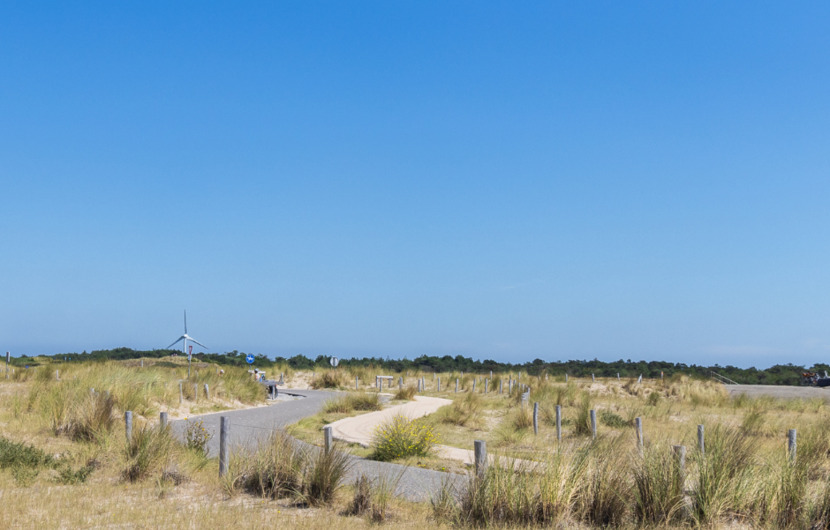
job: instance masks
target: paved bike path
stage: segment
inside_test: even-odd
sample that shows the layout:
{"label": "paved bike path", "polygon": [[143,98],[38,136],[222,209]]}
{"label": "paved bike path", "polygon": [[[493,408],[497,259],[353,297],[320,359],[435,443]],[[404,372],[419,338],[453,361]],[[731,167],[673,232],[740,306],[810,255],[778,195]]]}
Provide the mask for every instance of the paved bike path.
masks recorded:
{"label": "paved bike path", "polygon": [[[259,440],[263,440],[276,428],[283,428],[306,417],[312,416],[321,410],[326,401],[341,394],[333,391],[301,390],[292,390],[279,390],[284,394],[293,394],[303,397],[295,400],[277,401],[267,406],[190,416],[189,419],[200,419],[206,429],[212,436],[207,445],[208,456],[218,456],[220,416],[227,416],[230,420],[228,445],[231,452],[240,448],[254,448]],[[372,461],[351,455],[347,483],[352,482],[362,473],[371,478],[384,474],[393,479],[400,478],[396,492],[401,497],[411,501],[427,501],[438,492],[444,482],[449,481],[457,490],[467,481],[464,475],[424,469],[397,464]],[[171,421],[171,427],[176,435],[183,439],[186,426],[185,420]],[[307,444],[302,444],[311,450],[313,448]]]}

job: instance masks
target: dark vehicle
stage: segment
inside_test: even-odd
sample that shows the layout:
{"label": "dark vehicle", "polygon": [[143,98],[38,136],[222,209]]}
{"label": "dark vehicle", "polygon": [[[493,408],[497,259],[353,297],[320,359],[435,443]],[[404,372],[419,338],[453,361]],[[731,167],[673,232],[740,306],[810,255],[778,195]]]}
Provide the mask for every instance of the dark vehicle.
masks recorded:
{"label": "dark vehicle", "polygon": [[809,386],[825,387],[830,386],[830,377],[827,373],[826,370],[823,377],[818,374],[814,372],[806,372],[802,373],[802,384]]}

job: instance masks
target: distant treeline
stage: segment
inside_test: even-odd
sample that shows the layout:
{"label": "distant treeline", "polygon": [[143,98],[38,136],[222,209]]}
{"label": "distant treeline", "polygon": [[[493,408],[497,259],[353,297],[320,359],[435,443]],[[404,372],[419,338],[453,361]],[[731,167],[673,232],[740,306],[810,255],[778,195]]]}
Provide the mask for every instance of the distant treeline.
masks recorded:
{"label": "distant treeline", "polygon": [[[777,365],[764,369],[742,368],[731,366],[704,366],[658,361],[643,361],[621,360],[610,362],[595,360],[546,361],[539,359],[524,363],[506,363],[489,360],[476,360],[462,356],[431,356],[423,355],[416,358],[395,360],[372,357],[340,359],[340,367],[361,367],[372,368],[386,372],[399,372],[410,370],[475,373],[525,371],[532,375],[544,374],[589,377],[592,373],[599,377],[611,377],[634,378],[641,375],[645,378],[669,377],[675,374],[683,374],[698,378],[710,378],[713,372],[742,384],[799,385],[802,373],[808,371],[823,373],[830,370],[830,365],[818,364],[808,367],[789,364]],[[184,355],[180,351],[167,349],[143,351],[123,347],[114,349],[79,353],[68,353],[42,357],[49,358],[53,362],[121,360],[140,358],[159,358],[174,355]],[[256,354],[252,366],[265,367],[275,362],[287,364],[292,368],[300,370],[318,367],[329,367],[330,356],[320,355],[313,360],[301,354],[289,358],[281,357],[272,360],[262,354]],[[226,365],[247,366],[246,353],[234,351],[222,354],[212,353],[197,353],[192,356],[198,360]],[[37,358],[22,356],[11,361],[16,365],[38,365]]]}

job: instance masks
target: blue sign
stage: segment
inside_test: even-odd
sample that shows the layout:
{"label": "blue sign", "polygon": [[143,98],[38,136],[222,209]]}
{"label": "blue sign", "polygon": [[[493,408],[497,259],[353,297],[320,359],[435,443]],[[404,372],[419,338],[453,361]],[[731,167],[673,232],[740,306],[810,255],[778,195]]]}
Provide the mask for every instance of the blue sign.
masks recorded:
{"label": "blue sign", "polygon": [[246,361],[248,364],[252,364],[254,362],[255,358],[253,354],[247,354],[246,357]]}

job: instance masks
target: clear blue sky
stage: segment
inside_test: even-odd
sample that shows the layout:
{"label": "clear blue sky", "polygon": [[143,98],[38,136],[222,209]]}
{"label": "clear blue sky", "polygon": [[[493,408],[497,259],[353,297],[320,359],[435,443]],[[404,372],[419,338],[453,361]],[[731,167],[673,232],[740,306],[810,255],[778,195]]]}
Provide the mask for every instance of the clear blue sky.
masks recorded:
{"label": "clear blue sky", "polygon": [[829,231],[830,225],[830,4],[823,2],[302,2],[3,2],[0,9],[0,349],[19,354],[58,353],[126,346],[142,349],[163,348],[181,334],[182,309],[188,308],[189,333],[217,352],[404,356],[457,354],[507,361],[622,358],[762,366],[830,361]]}

